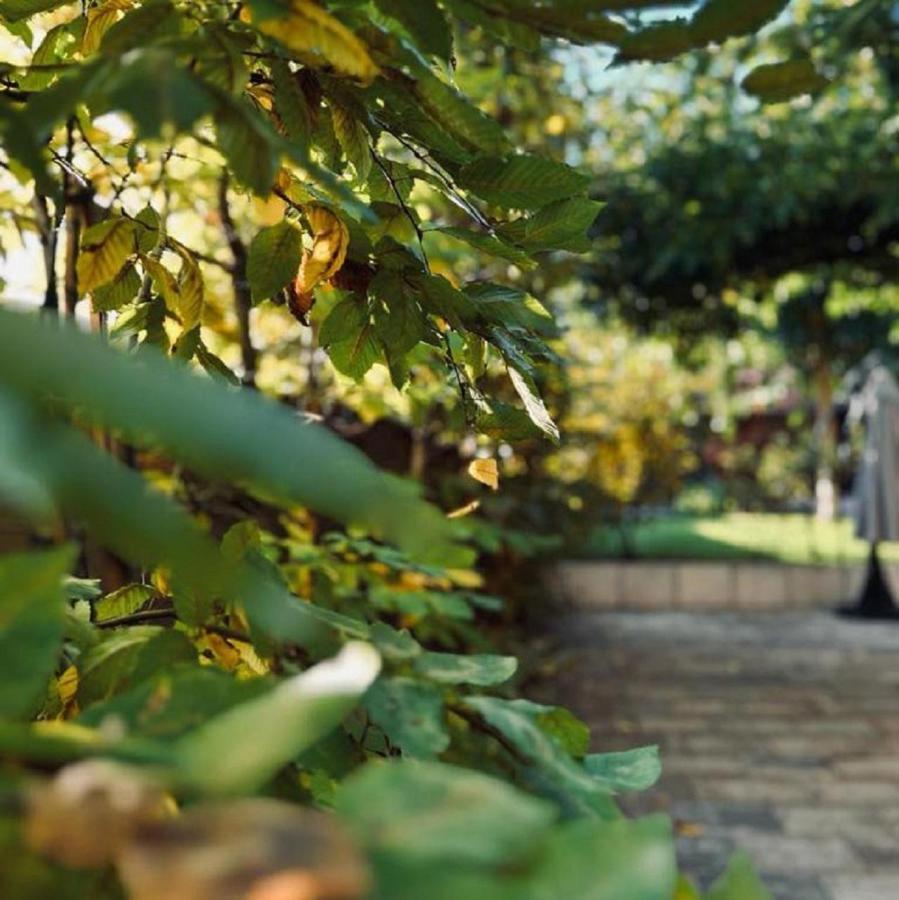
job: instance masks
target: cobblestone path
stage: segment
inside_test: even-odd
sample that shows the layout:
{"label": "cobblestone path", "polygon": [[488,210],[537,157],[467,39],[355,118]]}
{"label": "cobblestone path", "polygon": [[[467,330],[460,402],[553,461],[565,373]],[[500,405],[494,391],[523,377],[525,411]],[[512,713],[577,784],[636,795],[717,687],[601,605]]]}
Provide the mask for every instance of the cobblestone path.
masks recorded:
{"label": "cobblestone path", "polygon": [[705,887],[718,875],[735,846],[748,851],[776,900],[899,900],[899,625],[851,623],[821,611],[800,614],[616,613],[571,613],[561,628],[561,644],[536,692],[544,699],[565,704],[591,724],[595,750],[615,750],[650,743],[660,744],[665,775],[652,791],[625,798],[625,806],[636,813],[666,809],[675,820],[681,866]]}

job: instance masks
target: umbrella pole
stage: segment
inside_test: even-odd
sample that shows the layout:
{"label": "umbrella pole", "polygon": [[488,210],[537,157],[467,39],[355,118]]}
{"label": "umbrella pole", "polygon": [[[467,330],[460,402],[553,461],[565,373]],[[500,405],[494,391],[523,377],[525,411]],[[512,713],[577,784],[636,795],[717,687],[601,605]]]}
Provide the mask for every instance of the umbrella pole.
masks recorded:
{"label": "umbrella pole", "polygon": [[877,541],[871,541],[867,570],[864,585],[854,605],[843,607],[839,610],[841,615],[857,618],[870,619],[888,619],[899,620],[899,606],[897,606],[877,553]]}

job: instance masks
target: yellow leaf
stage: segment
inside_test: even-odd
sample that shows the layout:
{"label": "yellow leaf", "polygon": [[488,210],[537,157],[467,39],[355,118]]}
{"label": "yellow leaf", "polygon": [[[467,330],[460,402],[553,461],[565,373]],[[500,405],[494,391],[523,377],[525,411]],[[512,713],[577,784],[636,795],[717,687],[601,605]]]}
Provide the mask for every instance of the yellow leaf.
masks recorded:
{"label": "yellow leaf", "polygon": [[312,293],[316,285],[333,277],[340,269],[344,263],[349,242],[349,233],[343,222],[326,207],[315,205],[305,207],[306,217],[313,235],[313,244],[311,250],[304,250],[297,277],[289,287],[291,296],[291,309],[299,312],[299,318],[304,318],[312,304]]}
{"label": "yellow leaf", "polygon": [[497,462],[494,458],[479,458],[472,461],[469,465],[468,472],[471,477],[495,490],[499,488],[499,474]]}
{"label": "yellow leaf", "polygon": [[162,297],[171,312],[177,312],[179,303],[177,282],[173,274],[158,261],[150,257],[142,255],[140,260],[146,273],[152,280],[157,291]]}
{"label": "yellow leaf", "polygon": [[483,579],[481,575],[473,570],[461,569],[448,569],[447,574],[455,585],[464,588],[475,589],[483,586]]}
{"label": "yellow leaf", "polygon": [[89,292],[112,280],[119,272],[134,248],[134,227],[131,221],[121,218],[106,220],[88,229],[83,236],[77,262],[77,275],[78,285],[81,292]]}
{"label": "yellow leaf", "polygon": [[255,22],[259,31],[278,40],[294,53],[315,57],[334,68],[338,73],[356,78],[365,85],[370,84],[379,72],[365,45],[343,24],[319,6],[308,0],[293,0],[285,17],[264,18]]}
{"label": "yellow leaf", "polygon": [[133,6],[130,0],[107,0],[103,4],[90,8],[87,12],[87,19],[81,42],[81,53],[86,56],[92,54],[98,50],[103,37],[106,32],[120,17],[120,12]]}
{"label": "yellow leaf", "polygon": [[480,506],[480,500],[474,500],[467,504],[448,513],[447,514],[447,518],[453,519],[465,517],[476,511]]}
{"label": "yellow leaf", "polygon": [[213,632],[207,632],[196,644],[202,650],[208,651],[223,668],[229,671],[236,669],[241,664],[241,654],[228,640]]}
{"label": "yellow leaf", "polygon": [[182,326],[185,332],[190,330],[200,323],[204,300],[204,282],[197,261],[190,252],[180,245],[176,245],[176,250],[182,260],[182,266],[179,279],[178,311],[182,322]]}
{"label": "yellow leaf", "polygon": [[79,683],[78,670],[74,665],[69,665],[58,678],[56,683],[58,695],[63,706],[66,706],[73,701],[77,693]]}

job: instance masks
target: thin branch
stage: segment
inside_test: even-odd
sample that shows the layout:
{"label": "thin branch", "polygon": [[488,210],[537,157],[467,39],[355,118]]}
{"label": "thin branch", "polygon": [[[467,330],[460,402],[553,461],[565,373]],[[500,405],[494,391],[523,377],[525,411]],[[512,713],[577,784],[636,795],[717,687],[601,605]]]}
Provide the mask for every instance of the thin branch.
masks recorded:
{"label": "thin branch", "polygon": [[238,233],[231,215],[228,197],[228,174],[224,170],[219,180],[218,199],[220,217],[224,233],[233,257],[231,273],[235,306],[238,322],[240,348],[243,372],[242,383],[249,387],[255,387],[258,353],[252,342],[250,315],[252,300],[247,274],[248,252]]}
{"label": "thin branch", "polygon": [[[415,231],[418,241],[426,271],[430,276],[431,268],[424,245],[422,228],[402,195],[392,174],[373,148],[369,149],[374,161],[388,182],[403,212]],[[461,397],[464,416],[469,427],[474,427],[474,417],[472,413],[472,402],[466,381],[455,357],[450,340],[448,331],[444,331],[439,333],[444,345],[445,357],[454,374]]]}
{"label": "thin branch", "polygon": [[448,177],[436,163],[426,154],[421,151],[404,138],[391,132],[394,138],[416,158],[430,169],[441,181],[446,189],[451,200],[464,210],[492,235],[496,233],[492,225],[480,211],[477,207],[461,195]]}
{"label": "thin branch", "polygon": [[103,620],[95,623],[97,627],[102,629],[128,626],[163,620],[176,620],[177,616],[174,608],[165,608],[163,609],[151,609],[141,610],[130,614]]}
{"label": "thin branch", "polygon": [[531,761],[522,753],[520,749],[501,732],[475,712],[458,703],[448,703],[446,708],[470,724],[473,728],[486,734],[496,741],[518,762],[527,766],[531,766]]}

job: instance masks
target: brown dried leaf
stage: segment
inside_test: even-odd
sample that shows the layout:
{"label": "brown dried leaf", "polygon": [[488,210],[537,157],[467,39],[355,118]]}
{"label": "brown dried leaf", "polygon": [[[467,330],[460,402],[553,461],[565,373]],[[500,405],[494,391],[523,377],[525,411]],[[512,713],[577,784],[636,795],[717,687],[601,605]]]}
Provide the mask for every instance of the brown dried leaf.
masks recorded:
{"label": "brown dried leaf", "polygon": [[107,760],[88,760],[68,765],[59,771],[53,780],[36,786],[29,792],[24,823],[25,840],[33,850],[60,864],[80,868],[92,868],[109,864],[139,826],[166,817],[170,804],[162,790],[135,770]]}
{"label": "brown dried leaf", "polygon": [[119,873],[131,900],[339,900],[355,900],[365,895],[371,882],[364,858],[333,817],[278,800],[258,798],[195,807],[180,817],[144,827],[118,858]]}
{"label": "brown dried leaf", "polygon": [[310,205],[305,208],[306,217],[313,235],[312,249],[304,250],[297,277],[288,287],[288,306],[293,315],[305,324],[307,315],[314,303],[313,289],[320,283],[329,280],[339,272],[345,261],[349,240],[349,232],[343,222],[326,206]]}

